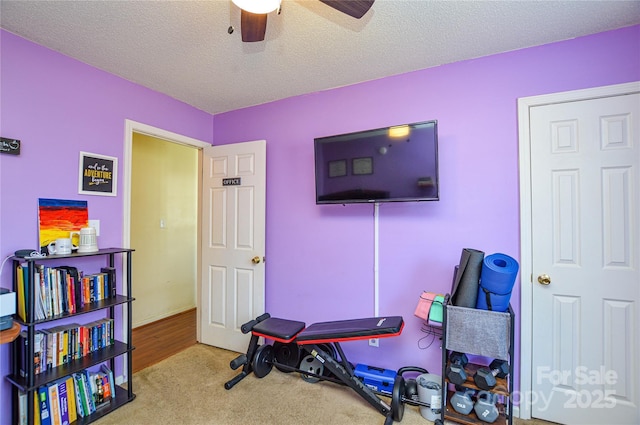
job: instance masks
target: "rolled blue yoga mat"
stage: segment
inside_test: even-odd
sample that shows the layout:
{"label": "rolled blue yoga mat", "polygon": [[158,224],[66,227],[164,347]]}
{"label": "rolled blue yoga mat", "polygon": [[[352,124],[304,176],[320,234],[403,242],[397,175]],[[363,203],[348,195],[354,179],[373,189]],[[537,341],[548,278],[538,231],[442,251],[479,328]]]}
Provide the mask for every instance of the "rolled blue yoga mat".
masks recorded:
{"label": "rolled blue yoga mat", "polygon": [[477,298],[476,309],[488,310],[493,311],[500,312],[504,312],[508,310],[511,294],[500,295],[488,292],[486,292],[481,286]]}
{"label": "rolled blue yoga mat", "polygon": [[484,258],[480,281],[480,290],[478,291],[476,308],[495,311],[506,311],[508,308],[512,289],[516,279],[519,268],[518,262],[507,254],[495,253]]}
{"label": "rolled blue yoga mat", "polygon": [[519,269],[519,265],[517,261],[508,255],[499,253],[495,253],[484,258],[480,281],[481,286],[493,293],[504,295],[510,293],[514,284]]}

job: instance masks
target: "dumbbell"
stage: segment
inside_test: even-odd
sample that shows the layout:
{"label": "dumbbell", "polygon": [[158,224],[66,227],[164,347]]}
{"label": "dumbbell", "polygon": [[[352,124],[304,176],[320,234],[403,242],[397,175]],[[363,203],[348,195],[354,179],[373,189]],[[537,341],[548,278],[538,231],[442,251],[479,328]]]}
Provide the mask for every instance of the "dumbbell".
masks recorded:
{"label": "dumbbell", "polygon": [[459,413],[466,415],[470,413],[474,406],[474,402],[472,401],[471,396],[476,392],[472,389],[456,386],[456,391],[453,396],[450,397],[450,402],[454,410]]}
{"label": "dumbbell", "polygon": [[447,367],[446,374],[447,377],[450,382],[456,385],[462,385],[466,380],[467,376],[464,367],[468,362],[467,356],[463,353],[457,352],[452,352],[449,358],[450,360],[450,365]]}
{"label": "dumbbell", "polygon": [[496,405],[498,395],[490,393],[486,391],[482,391],[478,394],[474,409],[476,415],[480,420],[484,422],[491,423],[495,422],[499,415],[498,409]]}
{"label": "dumbbell", "polygon": [[479,368],[474,376],[474,381],[479,388],[485,390],[490,390],[496,386],[496,377],[503,378],[509,374],[509,367],[506,361],[495,359],[490,364],[489,368],[485,367]]}

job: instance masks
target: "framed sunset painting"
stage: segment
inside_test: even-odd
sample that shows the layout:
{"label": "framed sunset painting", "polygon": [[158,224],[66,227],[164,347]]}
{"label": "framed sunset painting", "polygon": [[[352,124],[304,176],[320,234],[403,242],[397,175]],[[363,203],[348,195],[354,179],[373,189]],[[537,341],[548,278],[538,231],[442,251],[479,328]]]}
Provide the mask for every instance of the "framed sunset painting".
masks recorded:
{"label": "framed sunset painting", "polygon": [[[88,226],[88,206],[87,201],[51,199],[39,198],[38,202],[39,244],[41,251],[46,251],[49,244],[59,238],[69,238],[72,231],[80,231],[81,228]],[[76,246],[78,241],[73,241]]]}

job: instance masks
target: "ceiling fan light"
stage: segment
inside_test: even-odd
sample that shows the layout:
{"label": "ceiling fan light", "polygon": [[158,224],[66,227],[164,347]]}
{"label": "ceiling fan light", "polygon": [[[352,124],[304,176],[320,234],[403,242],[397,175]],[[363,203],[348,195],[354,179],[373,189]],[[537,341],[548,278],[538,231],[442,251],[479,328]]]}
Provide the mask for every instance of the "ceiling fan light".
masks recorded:
{"label": "ceiling fan light", "polygon": [[233,3],[241,9],[251,13],[258,14],[264,14],[269,13],[275,10],[280,6],[281,0],[232,0]]}

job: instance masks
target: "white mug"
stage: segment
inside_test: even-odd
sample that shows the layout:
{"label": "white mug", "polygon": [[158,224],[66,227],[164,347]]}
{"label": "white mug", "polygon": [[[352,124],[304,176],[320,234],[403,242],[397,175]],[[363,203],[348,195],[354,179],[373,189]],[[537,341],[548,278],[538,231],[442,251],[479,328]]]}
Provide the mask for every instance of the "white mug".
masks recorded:
{"label": "white mug", "polygon": [[78,235],[79,240],[78,247],[78,253],[89,253],[98,251],[97,238],[97,233],[95,228],[91,227],[87,227],[85,228],[81,228],[80,232],[71,232],[71,237]]}
{"label": "white mug", "polygon": [[48,245],[48,251],[50,255],[67,255],[73,253],[71,252],[79,247],[72,245],[71,238],[59,238],[54,241]]}

